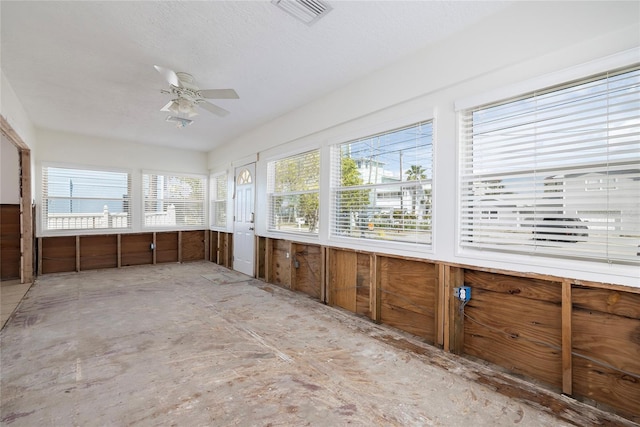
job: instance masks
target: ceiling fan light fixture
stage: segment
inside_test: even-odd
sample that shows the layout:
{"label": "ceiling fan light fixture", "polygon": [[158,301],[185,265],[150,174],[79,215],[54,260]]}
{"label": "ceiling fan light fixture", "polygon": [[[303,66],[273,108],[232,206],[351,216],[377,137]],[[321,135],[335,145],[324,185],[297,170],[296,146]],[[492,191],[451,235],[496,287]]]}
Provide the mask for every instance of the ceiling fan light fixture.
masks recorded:
{"label": "ceiling fan light fixture", "polygon": [[272,3],[290,15],[306,24],[306,25],[311,26],[321,18],[331,11],[332,7],[326,3],[320,0],[271,0]]}
{"label": "ceiling fan light fixture", "polygon": [[167,116],[166,121],[170,122],[175,124],[178,129],[183,128],[193,123],[193,120],[191,120],[186,118],[173,116]]}

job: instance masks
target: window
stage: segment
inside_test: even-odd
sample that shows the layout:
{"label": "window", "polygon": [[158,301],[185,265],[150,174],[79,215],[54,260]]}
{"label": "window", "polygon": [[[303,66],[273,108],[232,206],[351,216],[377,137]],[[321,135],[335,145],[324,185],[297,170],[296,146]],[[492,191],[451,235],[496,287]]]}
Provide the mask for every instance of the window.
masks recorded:
{"label": "window", "polygon": [[432,122],[426,121],[403,128],[332,146],[332,206],[331,235],[342,237],[402,242],[430,246],[432,221],[432,172],[433,168],[432,153]]}
{"label": "window", "polygon": [[182,228],[201,227],[205,226],[205,196],[206,178],[199,176],[178,175],[143,173],[142,177],[143,185],[144,209],[144,227]]}
{"label": "window", "polygon": [[43,166],[42,171],[42,231],[63,230],[80,230],[99,229],[103,231],[110,229],[125,229],[130,228],[130,188],[131,178],[128,172],[98,170],[66,167]]}
{"label": "window", "polygon": [[268,181],[268,229],[273,231],[318,233],[319,217],[319,192],[320,154],[319,150],[315,150],[270,162],[267,167]]}
{"label": "window", "polygon": [[588,79],[550,88],[516,98],[464,111],[462,120],[463,138],[461,157],[461,245],[468,248],[612,262],[639,264],[640,257],[640,69],[636,67],[598,75]]}
{"label": "window", "polygon": [[211,201],[211,226],[218,228],[227,228],[227,201],[228,187],[227,183],[228,177],[226,173],[216,175],[212,178]]}

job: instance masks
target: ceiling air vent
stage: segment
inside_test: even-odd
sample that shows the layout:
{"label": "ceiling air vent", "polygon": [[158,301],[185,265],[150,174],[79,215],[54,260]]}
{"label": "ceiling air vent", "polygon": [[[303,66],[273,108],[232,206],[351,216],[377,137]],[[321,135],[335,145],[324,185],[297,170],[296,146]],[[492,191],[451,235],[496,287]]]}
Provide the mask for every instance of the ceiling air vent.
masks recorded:
{"label": "ceiling air vent", "polygon": [[272,0],[272,3],[297,19],[310,26],[332,10],[331,6],[319,0]]}

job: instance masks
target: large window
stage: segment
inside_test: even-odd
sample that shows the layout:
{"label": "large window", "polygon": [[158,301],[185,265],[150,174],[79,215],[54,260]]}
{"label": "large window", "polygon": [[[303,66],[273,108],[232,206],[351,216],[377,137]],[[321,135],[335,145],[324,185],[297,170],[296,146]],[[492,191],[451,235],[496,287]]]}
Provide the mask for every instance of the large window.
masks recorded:
{"label": "large window", "polygon": [[431,245],[432,213],[432,172],[433,168],[432,123],[429,121],[333,146],[332,151],[332,209],[331,234],[340,237],[393,241],[424,245]]}
{"label": "large window", "polygon": [[201,176],[147,173],[143,173],[142,177],[143,185],[144,209],[144,227],[154,228],[159,227],[180,228],[201,227],[205,226],[205,198],[206,178]]}
{"label": "large window", "polygon": [[130,192],[130,173],[119,171],[97,170],[66,167],[43,166],[42,171],[42,231],[64,230],[115,229],[126,229],[131,227]]}
{"label": "large window", "polygon": [[637,264],[640,260],[640,69],[636,68],[620,70],[465,111],[462,123],[463,131],[461,189],[461,245],[468,248]]}
{"label": "large window", "polygon": [[319,219],[319,192],[320,154],[319,150],[315,150],[269,162],[267,167],[268,181],[268,229],[274,231],[318,233]]}
{"label": "large window", "polygon": [[210,223],[212,227],[219,228],[227,228],[227,213],[228,177],[227,173],[224,173],[213,176],[211,182],[211,221]]}

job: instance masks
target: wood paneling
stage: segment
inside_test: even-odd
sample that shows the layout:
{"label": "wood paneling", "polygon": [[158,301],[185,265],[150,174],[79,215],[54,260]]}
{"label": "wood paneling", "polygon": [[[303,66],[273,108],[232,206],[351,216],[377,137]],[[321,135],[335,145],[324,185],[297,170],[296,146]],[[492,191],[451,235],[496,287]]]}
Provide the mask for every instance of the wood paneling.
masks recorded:
{"label": "wood paneling", "polygon": [[561,306],[562,288],[560,283],[550,282],[467,270],[464,277],[465,285],[472,287],[472,298],[465,308],[465,319],[464,353],[471,355],[504,367],[513,372],[539,380],[558,388],[562,388],[562,356],[561,352],[562,334],[562,311]]}
{"label": "wood paneling", "polygon": [[357,309],[357,252],[332,249],[329,251],[328,270],[328,295],[329,304],[341,307],[355,313]]}
{"label": "wood paneling", "polygon": [[218,231],[210,231],[210,259],[211,261],[228,268],[232,268],[233,262],[232,234]]}
{"label": "wood paneling", "polygon": [[197,231],[181,231],[182,237],[181,241],[182,247],[182,262],[201,260],[205,260],[205,242],[204,231],[199,230]]}
{"label": "wood paneling", "polygon": [[291,243],[284,240],[273,240],[271,263],[271,277],[272,283],[288,288],[291,288]]}
{"label": "wood paneling", "polygon": [[0,280],[16,279],[20,278],[21,255],[20,246],[20,205],[14,204],[2,204],[0,207]]}
{"label": "wood paneling", "polygon": [[364,253],[357,253],[356,286],[356,313],[372,318],[372,313],[370,303],[370,295],[372,290],[371,283],[371,267],[370,263],[371,259],[371,255]]}
{"label": "wood paneling", "polygon": [[[585,289],[580,289],[572,312],[573,348],[573,395],[603,403],[616,409],[620,414],[640,423],[640,321],[637,315],[640,311],[640,295],[624,294],[614,291],[605,291],[595,290],[593,298],[589,298]],[[611,314],[612,311],[624,312],[630,316]],[[605,311],[597,310],[593,307],[598,307]],[[592,307],[585,310],[585,306]]]}
{"label": "wood paneling", "polygon": [[90,235],[86,236],[80,236],[79,243],[80,265],[80,270],[86,270],[108,268],[115,268],[118,264],[117,241],[117,235],[100,235],[96,236]]}
{"label": "wood paneling", "polygon": [[381,322],[424,338],[431,343],[435,342],[435,333],[436,327],[435,312],[437,277],[435,264],[399,258],[386,257],[378,256],[380,276]]}
{"label": "wood paneling", "polygon": [[142,233],[140,234],[123,234],[121,237],[121,265],[124,266],[151,264],[153,263],[153,252],[151,249],[151,245],[153,242],[153,233]]}
{"label": "wood paneling", "polygon": [[65,236],[63,237],[46,237],[41,239],[42,265],[42,274],[62,272],[69,272],[76,271],[76,236]]}
{"label": "wood paneling", "polygon": [[156,263],[162,263],[177,262],[179,261],[178,254],[178,236],[179,232],[176,231],[172,232],[160,232],[156,233]]}
{"label": "wood paneling", "polygon": [[322,268],[321,261],[321,250],[319,246],[315,245],[297,244],[293,244],[292,247],[294,259],[294,265],[292,287],[293,290],[300,291],[316,299],[320,299],[321,295],[321,277],[320,272]]}
{"label": "wood paneling", "polygon": [[[637,290],[609,284],[576,282],[566,278],[452,264],[339,248],[333,248],[259,237],[257,262],[259,275],[267,281],[312,294],[308,287],[320,280],[320,293],[326,278],[326,302],[418,336],[451,352],[471,356],[497,365],[522,378],[545,384],[559,392],[569,394],[635,421],[639,422],[640,380],[640,294]],[[464,307],[454,295],[454,288],[463,285],[471,286],[472,298]],[[297,269],[288,252],[299,265]],[[313,255],[313,263],[306,257]]]}

